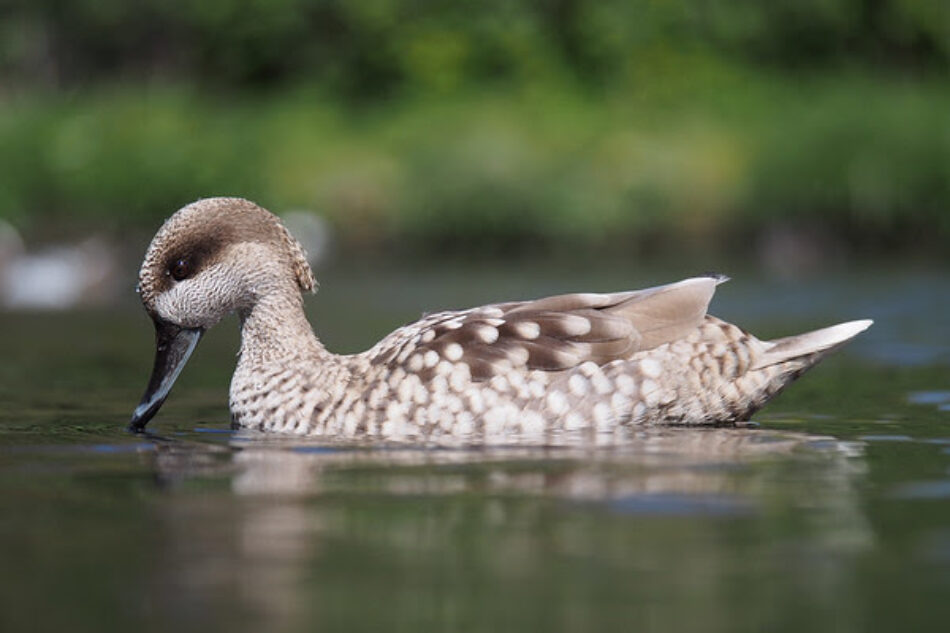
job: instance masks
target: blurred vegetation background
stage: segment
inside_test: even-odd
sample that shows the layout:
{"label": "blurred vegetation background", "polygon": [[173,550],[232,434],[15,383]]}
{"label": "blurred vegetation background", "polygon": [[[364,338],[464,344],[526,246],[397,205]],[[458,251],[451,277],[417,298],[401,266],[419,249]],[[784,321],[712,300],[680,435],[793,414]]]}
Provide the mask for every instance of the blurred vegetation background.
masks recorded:
{"label": "blurred vegetation background", "polygon": [[750,243],[791,244],[790,258],[802,241],[856,254],[898,253],[946,260],[950,239],[950,3],[933,0],[485,0],[478,2],[454,0],[20,0],[0,7],[0,216],[32,239],[47,240],[94,230],[120,237],[133,230],[150,234],[169,213],[199,196],[246,196],[273,210],[311,209],[327,217],[340,241],[355,252],[403,251],[417,255],[553,252],[567,248],[637,253],[748,250]]}

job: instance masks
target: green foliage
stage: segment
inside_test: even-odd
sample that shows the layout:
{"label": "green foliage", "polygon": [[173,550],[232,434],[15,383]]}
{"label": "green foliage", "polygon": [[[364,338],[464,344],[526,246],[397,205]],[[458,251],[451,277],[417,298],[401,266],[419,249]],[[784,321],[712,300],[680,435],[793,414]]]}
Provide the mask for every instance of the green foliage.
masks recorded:
{"label": "green foliage", "polygon": [[211,190],[237,190],[255,194],[255,161],[241,158],[255,155],[254,138],[247,135],[246,115],[239,112],[228,114],[209,110],[208,104],[195,102],[173,93],[135,95],[111,92],[63,101],[37,100],[6,107],[0,123],[0,207],[5,215],[19,216],[86,217],[93,220],[116,216],[125,222],[172,207]]}
{"label": "green foliage", "polygon": [[950,230],[950,138],[947,133],[950,9],[927,0],[728,0],[704,3],[685,0],[488,0],[481,3],[408,0],[209,0],[195,4],[162,0],[38,0],[8,7],[0,28],[0,215],[35,231],[64,223],[149,228],[180,205],[201,196],[228,194],[250,197],[276,210],[309,207],[329,216],[345,238],[360,244],[440,245],[445,249],[518,248],[533,244],[624,244],[690,237],[695,244],[748,235],[779,221],[815,224],[860,246],[927,245],[944,252]]}
{"label": "green foliage", "polygon": [[781,218],[817,224],[860,243],[907,246],[922,239],[940,248],[950,231],[946,206],[950,196],[950,138],[944,132],[950,92],[940,84],[882,84],[851,76],[776,86],[766,78],[721,72],[715,85],[742,84],[742,96],[723,99],[696,82],[666,86],[655,99],[623,94],[596,99],[560,83],[518,93],[504,92],[402,100],[395,107],[352,110],[314,90],[299,89],[265,97],[217,100],[167,89],[98,92],[57,102],[39,100],[4,106],[0,118],[0,214],[26,225],[61,217],[91,225],[152,226],[177,207],[197,197],[228,194],[250,197],[277,211],[306,206],[329,216],[347,240],[362,244],[440,245],[444,248],[514,248],[527,244],[645,242],[657,235],[720,238],[754,232]]}
{"label": "green foliage", "polygon": [[923,0],[724,0],[713,2],[690,0],[486,0],[475,2],[451,0],[204,0],[198,3],[175,0],[20,0],[7,9],[0,35],[0,70],[24,83],[67,85],[132,76],[162,76],[209,85],[236,87],[304,81],[317,82],[350,96],[384,95],[399,90],[441,90],[497,79],[521,82],[567,74],[590,86],[613,85],[634,80],[639,72],[679,52],[724,56],[738,63],[786,68],[818,68],[847,65],[909,69],[915,72],[947,72],[950,55],[950,10],[943,1]]}

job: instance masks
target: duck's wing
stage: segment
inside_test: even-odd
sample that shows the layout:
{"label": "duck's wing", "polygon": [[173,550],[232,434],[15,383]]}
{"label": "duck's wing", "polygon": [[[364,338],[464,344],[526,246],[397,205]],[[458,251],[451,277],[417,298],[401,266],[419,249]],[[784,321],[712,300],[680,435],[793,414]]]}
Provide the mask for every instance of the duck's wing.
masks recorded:
{"label": "duck's wing", "polygon": [[473,380],[487,380],[500,371],[515,368],[562,371],[590,361],[600,364],[629,357],[639,351],[650,349],[685,336],[702,323],[715,288],[726,278],[717,276],[691,278],[671,284],[643,290],[608,294],[583,293],[559,295],[532,301],[495,304],[463,311],[432,314],[391,334],[366,353],[373,364],[386,364],[426,376],[442,361],[468,364]]}

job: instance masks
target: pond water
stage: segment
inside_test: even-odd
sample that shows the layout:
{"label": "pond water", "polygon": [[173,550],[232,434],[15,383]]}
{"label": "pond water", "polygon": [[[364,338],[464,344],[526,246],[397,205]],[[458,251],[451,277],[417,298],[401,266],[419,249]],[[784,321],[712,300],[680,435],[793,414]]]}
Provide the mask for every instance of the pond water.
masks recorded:
{"label": "pond water", "polygon": [[[853,318],[872,317],[877,323],[868,333],[799,381],[755,417],[749,429],[644,429],[623,446],[608,448],[491,449],[337,446],[228,430],[227,387],[236,349],[237,325],[231,322],[208,334],[146,436],[126,433],[127,420],[144,387],[152,358],[152,330],[131,293],[127,304],[108,311],[0,316],[0,631],[130,631],[475,630],[840,631],[947,630],[950,618],[950,277],[943,272],[879,270],[785,283],[742,274],[720,289],[711,311],[763,335],[778,336]],[[623,271],[388,270],[368,267],[323,270],[323,290],[308,303],[317,330],[334,351],[356,351],[421,311],[580,289],[613,290],[674,280],[676,274]]]}

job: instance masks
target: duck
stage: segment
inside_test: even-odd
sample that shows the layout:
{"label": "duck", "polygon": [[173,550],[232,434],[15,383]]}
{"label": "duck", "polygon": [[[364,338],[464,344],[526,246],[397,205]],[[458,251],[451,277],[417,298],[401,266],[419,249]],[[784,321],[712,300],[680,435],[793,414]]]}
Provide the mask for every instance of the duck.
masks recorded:
{"label": "duck", "polygon": [[334,355],[318,340],[304,313],[304,295],[318,288],[304,249],[275,214],[246,199],[216,196],[186,205],[165,221],[148,247],[140,270],[137,291],[155,327],[156,355],[147,388],[131,419],[130,430],[142,432],[160,408],[204,333],[232,312],[240,318],[240,352],[230,386],[229,405],[232,428],[294,434],[346,441],[464,442],[471,445],[546,443],[563,433],[603,444],[647,425],[719,426],[744,422],[807,369],[872,325],[872,320],[856,320],[777,340],[763,340],[706,312],[717,287],[728,278],[714,273],[646,289],[611,293],[575,293],[433,313],[393,331],[364,353]]}

